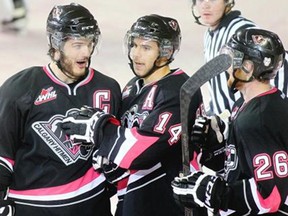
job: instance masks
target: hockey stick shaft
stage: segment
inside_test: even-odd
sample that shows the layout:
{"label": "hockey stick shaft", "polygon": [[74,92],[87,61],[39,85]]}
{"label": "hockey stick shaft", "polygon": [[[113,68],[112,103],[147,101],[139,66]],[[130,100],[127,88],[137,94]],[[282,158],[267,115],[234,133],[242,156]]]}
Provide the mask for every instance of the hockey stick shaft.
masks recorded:
{"label": "hockey stick shaft", "polygon": [[[192,145],[191,147],[193,148],[189,148],[189,141],[190,141],[188,127],[189,129],[189,109],[191,101],[194,95],[201,87],[203,85],[214,77],[223,72],[227,70],[231,65],[231,61],[232,61],[230,56],[226,54],[221,54],[208,62],[204,65],[191,76],[182,86],[180,90],[180,100],[181,118],[182,136],[181,134],[182,150],[183,174],[187,176],[190,172],[190,161],[193,160],[193,154],[194,150]],[[192,209],[185,208],[185,216],[197,216],[197,212],[193,213]],[[193,152],[189,152],[192,150]]]}

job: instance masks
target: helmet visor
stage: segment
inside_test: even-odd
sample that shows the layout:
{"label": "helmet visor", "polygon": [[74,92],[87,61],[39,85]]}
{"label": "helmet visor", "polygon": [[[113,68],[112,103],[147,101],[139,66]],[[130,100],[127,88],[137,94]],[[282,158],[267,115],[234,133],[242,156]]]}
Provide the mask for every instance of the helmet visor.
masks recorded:
{"label": "helmet visor", "polygon": [[220,50],[219,54],[225,54],[229,55],[232,59],[232,62],[233,70],[240,68],[241,68],[244,58],[244,53],[237,50],[233,49],[230,47],[226,45],[224,45]]}
{"label": "helmet visor", "polygon": [[128,31],[125,36],[124,41],[124,52],[125,54],[129,54],[131,49],[134,45],[134,39],[136,38],[140,38],[146,41],[153,41],[159,44],[159,40],[158,40],[154,37],[149,36],[151,35],[145,35],[138,33]]}

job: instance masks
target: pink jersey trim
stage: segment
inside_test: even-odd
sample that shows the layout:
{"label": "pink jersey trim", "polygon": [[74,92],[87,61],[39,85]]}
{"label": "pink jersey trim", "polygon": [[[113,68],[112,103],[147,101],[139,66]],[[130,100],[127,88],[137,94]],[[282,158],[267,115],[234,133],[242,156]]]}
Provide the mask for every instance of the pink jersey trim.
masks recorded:
{"label": "pink jersey trim", "polygon": [[49,66],[43,66],[43,69],[44,71],[51,80],[56,83],[63,86],[67,87],[67,83],[66,85],[64,82],[62,82],[55,77],[52,73],[48,67]]}
{"label": "pink jersey trim", "polygon": [[120,161],[120,166],[124,168],[129,169],[130,166],[134,159],[138,157],[140,155],[151,146],[160,138],[158,137],[152,137],[144,136],[140,135],[137,131],[137,128],[133,128],[130,130],[132,135],[136,140],[136,141],[133,145],[128,151],[121,162]]}
{"label": "pink jersey trim", "polygon": [[48,195],[55,195],[73,192],[86,185],[90,183],[101,175],[92,168],[90,168],[83,177],[80,178],[74,181],[67,184],[53,187],[49,187],[45,188],[28,190],[24,190],[18,191],[20,190],[14,190],[10,189],[8,194],[27,195],[39,196]]}
{"label": "pink jersey trim", "polygon": [[260,97],[266,95],[275,93],[276,91],[277,93],[277,89],[278,88],[274,87],[273,88],[257,96]]}
{"label": "pink jersey trim", "polygon": [[281,203],[281,197],[279,192],[276,186],[273,189],[273,190],[269,196],[265,199],[261,196],[261,195],[257,190],[257,195],[261,206],[266,209],[269,209],[269,212],[274,212],[278,211],[279,207]]}

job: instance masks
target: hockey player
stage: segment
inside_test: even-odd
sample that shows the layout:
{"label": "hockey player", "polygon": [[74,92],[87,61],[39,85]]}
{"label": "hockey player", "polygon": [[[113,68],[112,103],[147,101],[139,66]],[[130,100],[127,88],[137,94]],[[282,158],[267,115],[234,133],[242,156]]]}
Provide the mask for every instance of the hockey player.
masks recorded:
{"label": "hockey player", "polygon": [[[285,52],[282,43],[276,34],[262,29],[247,29],[238,31],[220,51],[232,56],[233,64],[228,71],[229,75],[228,86],[233,90],[239,90],[243,95],[244,102],[233,110],[229,136],[226,147],[225,173],[224,178],[216,175],[205,174],[201,171],[193,172],[187,176],[177,178],[172,182],[175,198],[186,205],[203,206],[221,215],[278,215],[288,215],[288,192],[287,188],[288,182],[288,127],[287,123],[288,115],[288,100],[282,92],[268,83],[274,78],[278,70],[283,64]],[[211,148],[223,138],[223,128],[219,122],[219,127],[212,127],[212,121],[206,118],[202,123],[194,126],[192,132],[192,143],[199,145],[203,148]]]}
{"label": "hockey player", "polygon": [[0,132],[0,189],[3,195],[9,187],[7,194],[8,202],[1,200],[0,204],[10,204],[0,210],[2,215],[9,214],[8,210],[12,208],[16,216],[42,216],[46,215],[77,216],[107,216],[112,215],[110,211],[110,192],[107,188],[104,175],[93,170],[91,156],[94,148],[94,144],[81,144],[68,139],[63,132],[59,124],[67,115],[80,109],[83,104],[100,108],[116,116],[120,107],[121,91],[119,84],[113,79],[90,67],[90,61],[93,50],[97,48],[100,32],[97,22],[89,11],[83,6],[75,4],[57,5],[51,11],[47,20],[47,33],[49,44],[49,55],[52,60],[48,65],[41,67],[31,67],[12,76],[0,87],[0,120],[2,125]]}
{"label": "hockey player", "polygon": [[[173,60],[180,48],[181,34],[178,22],[172,18],[154,14],[141,17],[135,22],[127,33],[125,39],[130,65],[135,77],[131,79],[123,89],[122,94],[121,126],[109,123],[103,125],[103,118],[101,111],[97,111],[90,120],[79,120],[72,117],[65,119],[62,127],[66,127],[66,132],[75,138],[84,140],[92,138],[99,145],[99,149],[95,153],[95,168],[102,167],[109,181],[117,184],[119,201],[115,215],[120,216],[176,216],[184,214],[182,209],[174,202],[173,193],[170,183],[182,168],[180,137],[181,133],[180,116],[180,100],[179,96],[180,88],[189,77],[181,68],[171,69],[169,65]],[[201,112],[202,97],[200,91],[192,98],[190,123],[193,124],[197,111]],[[87,130],[81,132],[82,124],[86,125]],[[105,162],[102,158],[110,159],[110,163]],[[101,133],[103,138],[98,138]]]}

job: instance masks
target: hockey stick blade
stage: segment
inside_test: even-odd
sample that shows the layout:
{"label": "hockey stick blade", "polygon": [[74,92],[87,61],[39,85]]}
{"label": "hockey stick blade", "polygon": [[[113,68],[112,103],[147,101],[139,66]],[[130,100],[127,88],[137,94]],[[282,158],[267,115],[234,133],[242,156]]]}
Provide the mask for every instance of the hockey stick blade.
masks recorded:
{"label": "hockey stick blade", "polygon": [[[190,172],[190,161],[193,160],[193,152],[190,153],[189,144],[189,133],[188,129],[189,107],[193,96],[201,87],[203,85],[211,79],[221,73],[227,70],[231,66],[232,60],[230,56],[226,54],[221,54],[211,60],[204,65],[193,74],[182,86],[180,90],[180,103],[181,121],[182,133],[181,138],[182,150],[182,154],[183,174],[187,176]],[[195,209],[194,210],[185,207],[185,216],[197,216],[202,214]]]}

